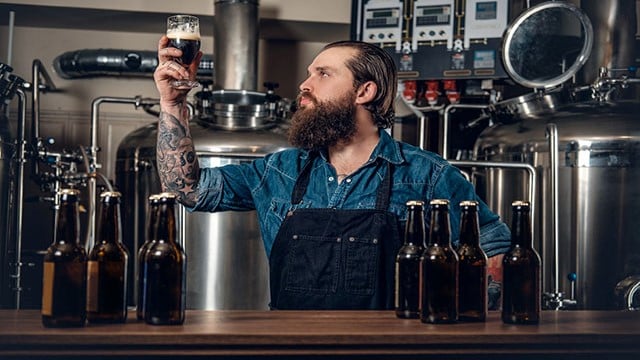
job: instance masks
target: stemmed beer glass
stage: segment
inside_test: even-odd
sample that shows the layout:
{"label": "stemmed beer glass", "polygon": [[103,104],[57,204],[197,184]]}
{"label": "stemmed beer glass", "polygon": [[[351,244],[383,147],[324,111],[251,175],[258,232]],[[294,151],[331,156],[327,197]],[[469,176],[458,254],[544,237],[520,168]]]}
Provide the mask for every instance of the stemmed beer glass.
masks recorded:
{"label": "stemmed beer glass", "polygon": [[[200,36],[199,21],[197,17],[189,15],[174,15],[167,18],[167,30],[166,34],[170,41],[170,46],[182,50],[182,57],[178,58],[173,59],[183,66],[188,67],[194,59],[200,48],[201,40]],[[189,89],[199,86],[199,82],[188,79],[182,79],[180,80],[175,80],[171,83],[174,88],[183,89]]]}

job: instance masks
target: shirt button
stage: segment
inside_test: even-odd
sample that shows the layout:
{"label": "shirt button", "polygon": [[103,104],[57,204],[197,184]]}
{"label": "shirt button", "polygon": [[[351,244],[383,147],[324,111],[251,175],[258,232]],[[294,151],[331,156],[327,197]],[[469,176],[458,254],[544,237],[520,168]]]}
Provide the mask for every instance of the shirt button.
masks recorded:
{"label": "shirt button", "polygon": [[345,180],[348,184],[349,183],[351,182],[351,178],[349,178]]}
{"label": "shirt button", "polygon": [[334,177],[332,176],[328,178],[329,183],[330,182],[333,182],[334,181]]}

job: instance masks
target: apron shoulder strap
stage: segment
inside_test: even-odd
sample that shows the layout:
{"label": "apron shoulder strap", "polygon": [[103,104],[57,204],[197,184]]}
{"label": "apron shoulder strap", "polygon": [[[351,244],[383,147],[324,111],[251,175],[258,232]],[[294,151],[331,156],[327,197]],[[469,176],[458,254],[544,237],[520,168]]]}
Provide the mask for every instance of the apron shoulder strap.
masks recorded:
{"label": "apron shoulder strap", "polygon": [[302,200],[303,197],[306,192],[309,182],[312,165],[316,157],[316,152],[310,152],[309,154],[308,161],[306,162],[296,180],[293,192],[292,191],[291,201],[293,205],[299,204]]}

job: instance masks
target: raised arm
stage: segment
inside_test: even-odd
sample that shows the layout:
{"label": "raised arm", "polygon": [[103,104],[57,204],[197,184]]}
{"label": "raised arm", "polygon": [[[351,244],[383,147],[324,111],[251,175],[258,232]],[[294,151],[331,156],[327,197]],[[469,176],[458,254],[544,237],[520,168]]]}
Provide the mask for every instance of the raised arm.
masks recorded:
{"label": "raised arm", "polygon": [[179,197],[179,201],[188,206],[194,206],[197,201],[197,189],[200,171],[194,145],[189,129],[189,116],[186,99],[189,90],[173,88],[170,84],[171,80],[186,78],[194,78],[202,55],[201,51],[187,69],[171,59],[180,55],[180,50],[168,47],[169,39],[164,35],[160,40],[158,46],[158,54],[159,64],[154,73],[154,80],[160,95],[160,113],[158,125],[157,152],[157,166],[163,190],[176,193]]}

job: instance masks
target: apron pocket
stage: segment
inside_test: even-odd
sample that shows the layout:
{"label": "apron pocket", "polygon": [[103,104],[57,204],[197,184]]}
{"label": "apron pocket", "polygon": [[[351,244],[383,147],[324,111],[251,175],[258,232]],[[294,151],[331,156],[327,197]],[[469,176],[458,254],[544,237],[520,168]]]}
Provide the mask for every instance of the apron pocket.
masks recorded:
{"label": "apron pocket", "polygon": [[285,290],[301,292],[335,293],[337,289],[339,270],[340,251],[342,239],[333,237],[334,238],[302,235],[294,235],[291,241],[291,252],[289,253],[287,277],[286,278]]}
{"label": "apron pocket", "polygon": [[371,239],[350,237],[346,240],[347,246],[345,281],[345,292],[356,295],[372,295],[375,291],[378,268],[379,252],[379,240],[375,238]]}

